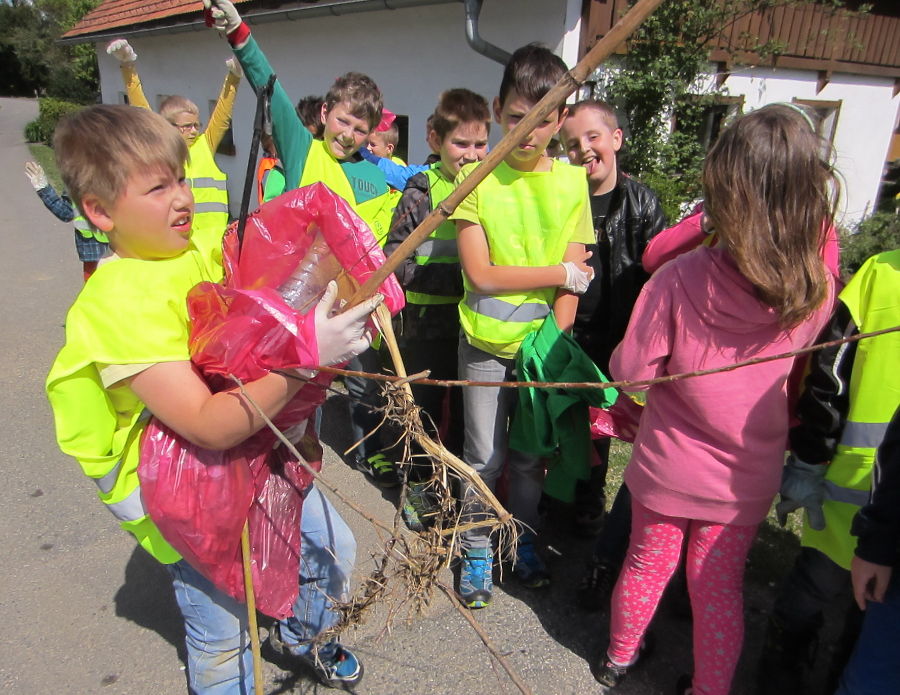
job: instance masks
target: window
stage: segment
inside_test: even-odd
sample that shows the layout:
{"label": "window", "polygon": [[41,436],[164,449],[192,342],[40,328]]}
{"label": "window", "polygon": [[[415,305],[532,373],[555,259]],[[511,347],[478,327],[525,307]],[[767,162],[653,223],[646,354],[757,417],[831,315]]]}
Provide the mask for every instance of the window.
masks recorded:
{"label": "window", "polygon": [[698,96],[685,101],[675,109],[673,132],[681,132],[694,137],[705,152],[716,142],[722,130],[742,112],[744,96],[731,97],[715,95],[711,96]]}
{"label": "window", "polygon": [[816,133],[827,142],[833,143],[838,118],[841,104],[841,100],[835,101],[812,100],[793,98],[792,103],[804,106],[812,117],[814,122]]}
{"label": "window", "polygon": [[397,157],[408,163],[409,159],[409,117],[397,114],[394,122],[397,126],[398,130],[398,143],[393,154]]}

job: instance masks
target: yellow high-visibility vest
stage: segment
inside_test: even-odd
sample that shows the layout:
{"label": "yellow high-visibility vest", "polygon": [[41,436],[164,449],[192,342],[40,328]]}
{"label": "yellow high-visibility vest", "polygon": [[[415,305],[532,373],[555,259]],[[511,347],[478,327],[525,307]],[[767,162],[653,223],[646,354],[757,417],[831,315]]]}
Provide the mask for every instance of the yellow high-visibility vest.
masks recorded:
{"label": "yellow high-visibility vest", "polygon": [[[849,569],[857,541],[850,533],[852,520],[858,510],[868,501],[876,449],[881,442],[900,399],[900,333],[893,332],[858,341],[849,387],[849,409],[840,440],[826,474],[826,499],[823,505],[826,524],[824,531],[816,531],[804,523],[802,545],[818,549],[844,568]],[[860,269],[840,294],[840,299],[847,307],[860,332],[872,332],[898,325],[900,321],[900,249],[871,257]]]}

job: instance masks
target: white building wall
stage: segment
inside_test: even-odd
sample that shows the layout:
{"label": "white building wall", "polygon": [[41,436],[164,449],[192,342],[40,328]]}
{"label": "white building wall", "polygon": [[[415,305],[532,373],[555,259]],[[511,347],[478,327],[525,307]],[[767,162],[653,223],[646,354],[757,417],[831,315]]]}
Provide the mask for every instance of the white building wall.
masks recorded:
{"label": "white building wall", "polygon": [[[502,66],[474,52],[466,43],[462,3],[446,4],[252,25],[252,32],[269,59],[285,89],[294,101],[309,94],[323,95],[337,76],[352,70],[371,75],[383,92],[386,108],[410,118],[409,156],[412,163],[424,161],[429,152],[424,140],[424,124],[442,90],[463,86],[485,96],[490,102],[497,93],[502,73]],[[130,40],[138,56],[138,69],[146,96],[155,109],[159,94],[183,94],[199,104],[203,119],[209,118],[208,103],[217,97],[225,75],[224,61],[233,54],[225,41],[211,28],[190,32],[139,37]],[[529,42],[540,41],[558,53],[572,54],[572,37],[577,35],[577,26],[567,26],[567,3],[541,0],[493,0],[484,4],[479,27],[482,38],[510,52]],[[252,129],[255,101],[251,88],[242,83],[233,113],[236,156],[216,156],[221,169],[228,174],[232,215],[238,212]],[[97,45],[103,103],[120,103],[123,87],[117,63]],[[491,142],[499,140],[499,128],[493,127]],[[568,16],[569,25],[578,19]]]}
{"label": "white building wall", "polygon": [[900,101],[900,96],[893,96],[894,79],[835,73],[823,90],[817,93],[817,73],[811,71],[752,68],[731,73],[724,85],[727,95],[744,97],[744,113],[773,102],[791,102],[794,98],[803,99],[841,102],[833,143],[836,153],[836,166],[843,179],[843,197],[841,208],[845,224],[857,220],[873,211]]}

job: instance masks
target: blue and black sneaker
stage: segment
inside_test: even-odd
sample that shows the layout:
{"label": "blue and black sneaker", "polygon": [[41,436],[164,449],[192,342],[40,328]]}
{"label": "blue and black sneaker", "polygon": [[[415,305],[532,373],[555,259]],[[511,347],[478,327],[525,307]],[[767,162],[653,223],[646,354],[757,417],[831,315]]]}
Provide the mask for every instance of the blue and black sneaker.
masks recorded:
{"label": "blue and black sneaker", "polygon": [[547,587],[550,583],[550,576],[545,564],[537,552],[535,545],[535,538],[533,534],[525,533],[519,540],[516,557],[513,566],[513,573],[523,586],[533,589]]}
{"label": "blue and black sneaker", "polygon": [[474,548],[465,550],[462,560],[459,585],[459,596],[468,608],[477,609],[486,607],[490,602],[492,595],[493,583],[492,576],[493,554],[491,548]]}
{"label": "blue and black sneaker", "polygon": [[313,658],[312,654],[308,659],[312,669],[322,684],[334,688],[350,689],[361,681],[364,672],[363,665],[355,655],[346,647],[337,642],[330,642],[320,648]]}

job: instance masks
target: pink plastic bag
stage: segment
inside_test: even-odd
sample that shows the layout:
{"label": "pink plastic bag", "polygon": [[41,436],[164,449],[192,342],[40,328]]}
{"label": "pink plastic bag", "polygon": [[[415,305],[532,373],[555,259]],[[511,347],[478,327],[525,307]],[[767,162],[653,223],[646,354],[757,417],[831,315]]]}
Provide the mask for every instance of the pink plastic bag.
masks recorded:
{"label": "pink plastic bag", "polygon": [[591,438],[594,439],[614,437],[626,442],[634,442],[643,410],[643,406],[637,403],[625,394],[621,392],[615,403],[608,409],[589,407],[589,414]]}
{"label": "pink plastic bag", "polygon": [[[367,226],[342,199],[320,183],[290,192],[268,203],[248,218],[243,244],[239,251],[234,225],[224,239],[225,286],[204,282],[189,292],[188,307],[192,322],[190,344],[192,358],[215,392],[235,386],[230,374],[249,382],[274,369],[315,366],[318,362],[313,315],[314,298],[297,309],[285,302],[279,290],[293,273],[319,294],[329,279],[339,279],[340,294],[347,297],[386,260]],[[231,597],[245,600],[239,539],[245,518],[249,522],[252,570],[258,610],[277,619],[289,616],[298,592],[301,505],[312,477],[266,427],[227,452],[211,452],[191,445],[154,418],[143,435],[139,473],[145,505],[163,535],[191,564]],[[310,419],[324,399],[331,375],[320,374],[285,407],[274,421],[281,431]],[[296,447],[315,470],[320,467],[322,451],[308,421],[307,431]],[[392,275],[379,289],[393,314],[403,308],[403,291]]]}

